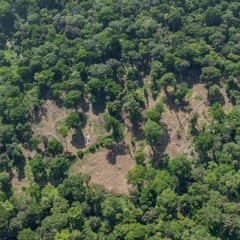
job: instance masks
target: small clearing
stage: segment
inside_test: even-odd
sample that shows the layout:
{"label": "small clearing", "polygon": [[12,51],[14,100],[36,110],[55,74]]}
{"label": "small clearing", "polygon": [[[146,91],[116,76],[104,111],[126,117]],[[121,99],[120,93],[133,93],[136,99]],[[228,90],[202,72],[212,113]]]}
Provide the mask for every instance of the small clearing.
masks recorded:
{"label": "small clearing", "polygon": [[[72,174],[80,172],[91,175],[91,183],[101,185],[105,191],[117,194],[128,194],[130,186],[127,184],[126,173],[135,165],[135,161],[132,159],[128,149],[125,145],[125,142],[120,145],[116,145],[111,152],[105,149],[98,151],[93,154],[89,154],[82,160],[78,159],[72,166],[70,170]],[[94,114],[91,107],[88,108],[88,111],[84,112],[87,118],[86,125],[82,128],[80,133],[76,133],[75,130],[70,130],[68,136],[64,139],[58,134],[58,126],[61,124],[71,111],[63,107],[58,107],[54,101],[48,100],[44,106],[44,114],[38,124],[35,124],[32,129],[35,135],[46,136],[49,138],[55,138],[62,142],[66,151],[76,155],[79,149],[85,150],[86,146],[85,144],[87,136],[90,137],[89,145],[96,143],[105,136],[110,135],[106,131],[104,127],[103,113]],[[44,149],[41,143],[39,146],[43,151]]]}
{"label": "small clearing", "polygon": [[128,151],[117,152],[119,151],[111,152],[105,149],[89,155],[83,160],[81,162],[80,160],[75,163],[71,166],[71,170],[74,174],[79,172],[89,174],[91,178],[90,184],[97,184],[102,186],[106,192],[110,192],[116,194],[128,194],[131,187],[127,182],[126,175],[129,169],[135,166],[135,161],[131,157]]}

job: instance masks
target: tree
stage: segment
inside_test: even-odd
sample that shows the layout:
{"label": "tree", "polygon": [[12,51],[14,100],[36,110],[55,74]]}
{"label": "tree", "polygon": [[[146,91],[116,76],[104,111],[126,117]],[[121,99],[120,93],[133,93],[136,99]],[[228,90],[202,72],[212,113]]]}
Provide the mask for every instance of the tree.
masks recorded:
{"label": "tree", "polygon": [[175,32],[180,30],[182,26],[182,22],[181,13],[178,11],[174,11],[170,12],[170,13],[167,20],[168,22],[168,23],[170,30]]}
{"label": "tree", "polygon": [[109,237],[110,240],[116,239],[137,240],[145,239],[149,239],[150,229],[146,226],[139,223],[129,223],[131,224],[127,224],[117,225],[112,233]]}
{"label": "tree", "polygon": [[191,172],[192,166],[191,168],[191,163],[187,157],[186,155],[180,155],[170,160],[168,164],[169,169],[172,174],[178,177],[179,181],[182,182],[186,181],[191,176]]}
{"label": "tree", "polygon": [[163,64],[159,61],[156,61],[152,62],[150,75],[151,77],[151,79],[154,85],[155,85],[157,81],[161,78],[161,76],[166,70],[163,66]]}
{"label": "tree", "polygon": [[148,120],[144,126],[143,129],[144,127],[145,138],[148,143],[152,146],[153,146],[159,143],[162,138],[164,134],[164,131],[162,127],[157,123],[150,120]]}
{"label": "tree", "polygon": [[122,140],[123,138],[123,127],[119,121],[113,117],[107,114],[104,116],[105,126],[106,130],[108,131],[112,131],[113,138],[118,141]]}
{"label": "tree", "polygon": [[198,123],[199,116],[198,112],[194,112],[190,120],[191,127],[195,128]]}
{"label": "tree", "polygon": [[183,101],[185,97],[189,91],[190,89],[188,87],[187,83],[182,83],[177,85],[176,85],[172,93],[171,93],[173,98],[178,100],[179,102]]}
{"label": "tree", "polygon": [[65,121],[66,121],[66,126],[69,128],[73,128],[75,129],[81,126],[81,114],[77,112],[71,112],[68,116]]}
{"label": "tree", "polygon": [[71,235],[68,229],[63,229],[62,231],[57,233],[55,236],[54,240],[67,240],[71,239]]}
{"label": "tree", "polygon": [[2,30],[7,33],[8,33],[13,30],[14,20],[15,22],[15,16],[12,12],[12,9],[10,4],[6,1],[2,1],[2,5],[0,11],[0,19]]}
{"label": "tree", "polygon": [[42,179],[46,177],[46,165],[41,155],[37,154],[30,162],[30,164],[31,170],[35,178],[39,180],[40,179]]}
{"label": "tree", "polygon": [[212,85],[214,86],[210,86],[208,90],[208,98],[211,104],[212,103],[217,102],[217,101],[222,102],[224,99],[220,90],[219,86],[217,85]]}
{"label": "tree", "polygon": [[86,92],[89,94],[90,94],[90,100],[92,103],[96,103],[99,98],[101,91],[103,86],[101,81],[99,80],[101,79],[95,78],[91,78],[87,83],[85,87]]}
{"label": "tree", "polygon": [[144,177],[146,173],[146,172],[145,168],[141,165],[138,165],[136,166],[132,169],[128,171],[127,175],[127,179],[128,183],[134,185],[132,186],[136,186],[139,190],[140,189],[143,187]]}
{"label": "tree", "polygon": [[54,139],[49,140],[47,146],[47,151],[53,155],[55,156],[56,155],[61,154],[63,150],[63,146],[57,139],[53,138]]}
{"label": "tree", "polygon": [[22,104],[20,104],[14,108],[10,109],[6,112],[6,114],[8,117],[9,121],[10,121],[15,125],[17,125],[19,123],[24,123],[26,120],[28,112],[28,109]]}
{"label": "tree", "polygon": [[211,148],[212,149],[214,143],[214,139],[212,134],[208,133],[199,133],[201,134],[197,137],[196,142],[196,147],[198,151],[199,149],[199,151],[204,153],[208,152]]}
{"label": "tree", "polygon": [[167,88],[169,85],[174,86],[176,85],[176,81],[175,77],[173,73],[165,73],[158,82],[158,86],[161,87],[163,87],[166,92]]}
{"label": "tree", "polygon": [[134,98],[133,94],[129,94],[125,96],[124,101],[123,107],[124,111],[126,111],[128,114],[129,118],[133,121],[137,121],[137,120],[141,115],[140,109],[141,109],[140,107],[140,103]]}
{"label": "tree", "polygon": [[221,10],[220,11],[219,7],[208,7],[205,13],[205,20],[207,25],[210,26],[216,26],[220,24],[221,23],[221,19],[222,15]]}
{"label": "tree", "polygon": [[164,65],[168,72],[172,72],[170,71],[174,72],[176,67],[176,63],[175,62],[176,60],[174,55],[170,53],[167,53],[165,56],[164,61]]}
{"label": "tree", "polygon": [[210,112],[213,117],[213,119],[221,123],[223,123],[225,119],[225,114],[223,109],[220,103],[216,102],[217,103],[214,103],[210,110]]}
{"label": "tree", "polygon": [[97,16],[98,22],[102,22],[105,27],[112,21],[116,19],[117,19],[118,16],[111,7],[104,7],[98,12]]}
{"label": "tree", "polygon": [[170,220],[176,218],[177,206],[179,199],[176,193],[176,192],[171,189],[168,188],[164,190],[163,191],[157,198],[157,202],[156,203],[158,211],[159,209],[160,215],[164,220]]}
{"label": "tree", "polygon": [[154,108],[150,111],[146,113],[146,115],[147,119],[148,119],[157,123],[159,123],[161,116],[164,111],[164,105],[162,101],[159,101]]}
{"label": "tree", "polygon": [[33,240],[37,239],[35,237],[35,233],[29,228],[25,228],[27,229],[22,229],[24,230],[20,231],[17,237],[18,240],[23,240],[30,239],[28,240]]}
{"label": "tree", "polygon": [[215,83],[220,80],[221,75],[221,71],[215,67],[213,66],[209,66],[211,67],[206,67],[202,68],[202,73],[200,77],[201,78],[199,79],[207,84],[211,85],[211,84]]}
{"label": "tree", "polygon": [[60,180],[62,179],[66,176],[66,172],[68,169],[70,164],[68,159],[67,159],[63,157],[56,157],[52,159],[51,160],[49,163],[49,167],[50,173],[49,171],[50,179],[56,180]]}
{"label": "tree", "polygon": [[98,217],[92,216],[94,217],[90,217],[89,220],[89,224],[91,228],[93,231],[97,231],[101,226],[101,219]]}
{"label": "tree", "polygon": [[0,143],[4,145],[11,143],[15,139],[15,135],[14,130],[12,125],[1,125],[0,123]]}
{"label": "tree", "polygon": [[143,151],[139,151],[141,152],[136,153],[134,157],[135,160],[137,164],[144,164],[145,158],[145,153]]}
{"label": "tree", "polygon": [[68,128],[65,126],[60,126],[58,130],[59,134],[64,138],[66,138],[68,134]]}
{"label": "tree", "polygon": [[65,96],[64,99],[64,106],[67,108],[75,108],[75,110],[77,110],[80,103],[82,99],[82,93],[78,90],[73,90],[69,91]]}
{"label": "tree", "polygon": [[84,224],[84,218],[82,210],[80,206],[79,205],[71,207],[68,211],[68,214],[71,226],[73,227],[71,228],[78,229],[82,229],[82,228]]}
{"label": "tree", "polygon": [[65,198],[70,201],[74,201],[72,200],[83,202],[85,197],[86,189],[84,185],[84,181],[85,181],[84,177],[80,174],[78,174],[69,177],[63,181],[63,182],[58,188],[59,194]]}

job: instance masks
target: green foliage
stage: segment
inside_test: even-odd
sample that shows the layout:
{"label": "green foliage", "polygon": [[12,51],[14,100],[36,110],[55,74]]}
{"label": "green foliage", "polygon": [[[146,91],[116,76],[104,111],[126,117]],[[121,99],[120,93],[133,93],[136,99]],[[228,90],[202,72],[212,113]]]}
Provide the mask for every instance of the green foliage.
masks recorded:
{"label": "green foliage", "polygon": [[76,112],[71,112],[68,116],[65,121],[66,122],[66,126],[69,128],[78,128],[81,124],[81,118],[80,113]]}
{"label": "green foliage", "polygon": [[81,207],[79,206],[75,206],[70,208],[69,207],[68,214],[71,226],[76,229],[76,228],[81,229],[84,223],[84,218]]}
{"label": "green foliage", "polygon": [[222,101],[223,97],[221,93],[220,89],[217,85],[213,85],[212,87],[211,85],[208,91],[208,98],[211,103],[213,103],[219,101],[219,102]]}
{"label": "green foliage", "polygon": [[108,131],[112,131],[112,135],[115,140],[118,141],[122,140],[123,138],[123,127],[119,121],[113,117],[107,114],[104,116],[105,126],[106,130]]}
{"label": "green foliage", "polygon": [[57,139],[53,138],[54,139],[49,140],[47,146],[47,151],[53,155],[55,156],[56,155],[61,154],[63,150],[63,146]]}
{"label": "green foliage", "polygon": [[80,91],[76,90],[72,90],[70,91],[65,95],[64,100],[64,106],[67,108],[73,108],[77,109],[80,104],[80,103],[82,99],[82,93]]}
{"label": "green foliage", "polygon": [[163,87],[165,90],[166,92],[167,86],[172,85],[170,86],[175,86],[176,84],[176,80],[174,74],[169,72],[170,73],[165,73],[160,79],[158,82],[158,86],[161,87]]}
{"label": "green foliage", "polygon": [[102,87],[102,83],[99,79],[95,78],[91,78],[87,83],[85,89],[88,94],[90,94],[90,100],[92,103],[96,103],[99,98]]}
{"label": "green foliage", "polygon": [[201,81],[202,81],[208,84],[212,84],[218,82],[220,80],[221,74],[220,70],[213,66],[209,66],[211,67],[206,67],[202,68],[202,73],[200,77]]}
{"label": "green foliage", "polygon": [[30,164],[31,170],[33,174],[36,179],[42,179],[46,177],[46,165],[41,155],[36,155],[30,162]]}
{"label": "green foliage", "polygon": [[205,152],[209,151],[211,149],[212,149],[214,143],[214,139],[212,134],[208,133],[200,133],[200,134],[197,138],[196,142],[196,146],[197,150],[207,153]]}
{"label": "green foliage", "polygon": [[50,179],[56,180],[60,180],[64,178],[66,175],[66,171],[68,170],[69,166],[69,160],[63,157],[56,157],[52,159],[51,159],[49,163],[49,168],[50,172],[49,173]]}
{"label": "green foliage", "polygon": [[143,151],[139,151],[141,152],[136,153],[134,157],[135,160],[137,164],[143,164],[145,159],[145,153]]}
{"label": "green foliage", "polygon": [[14,141],[15,136],[13,127],[10,125],[1,125],[0,123],[0,140],[1,144],[5,145],[11,143],[13,141]]}
{"label": "green foliage", "polygon": [[187,83],[183,83],[176,85],[172,93],[172,95],[173,99],[177,99],[180,102],[184,100],[186,96],[189,91],[189,89]]}
{"label": "green foliage", "polygon": [[208,26],[212,26],[219,25],[221,22],[221,11],[219,7],[208,7],[205,13],[205,19],[206,23]]}
{"label": "green foliage", "polygon": [[25,229],[22,229],[24,230],[20,231],[17,237],[18,240],[23,240],[27,239],[31,240],[35,240],[35,235],[33,231],[29,228]]}
{"label": "green foliage", "polygon": [[84,156],[84,151],[80,150],[78,150],[77,153],[78,157],[82,159]]}
{"label": "green foliage", "polygon": [[65,126],[60,126],[58,130],[59,133],[63,138],[67,137],[68,133],[69,132],[67,127]]}
{"label": "green foliage", "polygon": [[125,96],[124,101],[123,107],[124,111],[126,111],[127,112],[129,117],[132,121],[136,121],[140,116],[141,115],[140,110],[140,104],[135,98],[133,94],[129,94]]}
{"label": "green foliage", "polygon": [[145,136],[146,141],[152,146],[156,145],[157,144],[160,142],[164,134],[164,130],[163,130],[162,126],[157,123],[150,120],[148,120],[144,126],[144,130]]}
{"label": "green foliage", "polygon": [[216,103],[212,105],[214,106],[212,106],[210,111],[212,116],[213,116],[213,119],[220,122],[224,122],[225,118],[225,114],[223,109],[220,103],[216,102]]}
{"label": "green foliage", "polygon": [[[240,175],[238,171],[240,155],[240,89],[238,80],[240,75],[239,40],[240,23],[239,18],[240,4],[237,0],[225,1],[172,1],[114,0],[66,1],[0,0],[0,171],[0,239],[28,239],[59,240],[100,239],[153,240],[162,239],[191,240],[196,239],[221,240],[239,240],[239,219]],[[96,178],[89,185],[90,177],[80,174],[72,175],[78,168],[68,171],[73,159],[71,147],[64,152],[62,144],[58,140],[40,136],[36,124],[52,120],[48,118],[50,100],[61,106],[74,110],[63,123],[59,124],[58,132],[64,142],[70,128],[78,130],[85,125],[84,116],[78,112],[92,111],[88,118],[105,115],[107,106],[108,114],[104,117],[105,125],[111,136],[104,137],[84,151],[78,150],[77,155],[83,158],[83,153],[89,151],[94,152],[100,147],[112,150],[123,137],[124,124],[129,125],[127,117],[133,122],[131,131],[137,165],[126,174],[128,183],[133,185],[129,195],[119,196],[107,193],[94,185]],[[202,105],[189,114],[190,118],[191,140],[190,156],[181,154],[177,156],[174,147],[167,148],[175,158],[166,157],[166,144],[159,144],[165,132],[160,121],[165,107],[161,100],[153,109],[146,109],[153,104],[151,99],[164,94],[170,111],[188,110],[195,100],[207,100],[211,106],[204,108],[204,117],[198,111]],[[199,90],[199,79],[207,86],[208,99],[202,91],[190,98],[189,91]],[[145,147],[140,127],[145,132],[145,139],[152,147],[151,156],[144,154]],[[226,109],[228,97],[234,106]],[[100,169],[95,169],[100,177],[105,178]],[[119,169],[117,179],[126,169]],[[113,180],[112,187],[121,189]],[[181,150],[183,137],[177,144]],[[73,146],[78,147],[74,134]],[[170,122],[168,111],[164,118]],[[117,163],[112,169],[118,169],[119,158]],[[144,161],[148,157],[152,157],[152,161]],[[140,113],[146,113],[143,119]]]}
{"label": "green foliage", "polygon": [[170,160],[168,164],[169,169],[172,174],[177,176],[179,179],[179,181],[183,181],[189,179],[189,178],[191,175],[191,163],[187,157],[188,156],[182,155],[179,156],[175,158]]}
{"label": "green foliage", "polygon": [[161,117],[163,113],[165,108],[164,105],[163,101],[161,100],[160,100],[151,111],[147,112],[147,114],[146,114],[148,119],[150,119],[150,120],[155,122],[159,122]]}

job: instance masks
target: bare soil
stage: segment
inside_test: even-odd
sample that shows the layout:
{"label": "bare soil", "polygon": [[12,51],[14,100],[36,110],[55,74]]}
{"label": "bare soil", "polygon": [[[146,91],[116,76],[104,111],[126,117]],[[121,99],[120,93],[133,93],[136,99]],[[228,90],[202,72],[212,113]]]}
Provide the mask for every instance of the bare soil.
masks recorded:
{"label": "bare soil", "polygon": [[[108,150],[104,149],[93,154],[90,154],[83,160],[78,159],[72,166],[70,171],[72,174],[80,172],[88,174],[91,176],[91,183],[101,185],[105,191],[117,194],[127,194],[130,187],[126,181],[126,172],[134,166],[135,162],[131,157],[128,146],[123,141],[123,143],[113,148],[113,150],[109,152]],[[87,118],[86,124],[80,131],[70,130],[68,136],[64,139],[58,134],[58,126],[68,115],[71,112],[63,107],[59,108],[53,101],[47,100],[46,104],[44,105],[45,113],[40,122],[34,125],[32,129],[35,135],[43,135],[49,138],[56,138],[62,142],[66,151],[76,156],[78,149],[86,150],[85,142],[86,136],[90,133],[90,145],[96,143],[102,137],[109,135],[104,128],[103,111],[102,113],[96,112],[89,106],[87,107],[88,111],[84,112]],[[125,139],[129,139],[127,133]],[[44,150],[42,145],[41,148]]]}
{"label": "bare soil", "polygon": [[[129,169],[133,168],[135,164],[133,156],[139,146],[143,148],[149,159],[153,154],[152,150],[149,146],[145,146],[144,137],[141,124],[132,124],[130,120],[123,113],[123,118],[125,125],[125,139],[110,151],[105,149],[100,150],[92,154],[87,154],[82,161],[79,159],[71,166],[70,173],[73,174],[80,172],[91,175],[90,184],[97,184],[102,186],[105,191],[117,194],[128,194],[132,187],[127,184],[126,175]],[[64,139],[58,134],[58,128],[71,111],[63,107],[58,107],[56,103],[50,100],[47,100],[41,111],[42,111],[32,128],[34,135],[45,136],[49,138],[56,138],[62,142],[66,151],[76,156],[78,149],[86,150],[85,142],[86,136],[90,134],[90,145],[96,143],[102,137],[109,135],[104,128],[104,123],[103,118],[104,112],[98,109],[92,109],[92,106],[88,103],[80,107],[87,118],[86,125],[82,127],[81,131],[70,130],[68,136]],[[186,101],[190,108],[189,112],[182,108],[177,110],[166,106],[165,111],[162,116],[162,122],[167,129],[167,134],[157,149],[158,155],[164,154],[164,152],[168,153],[172,158],[182,153],[191,154],[192,150],[191,141],[189,138],[188,131],[189,120],[194,112],[198,112],[199,116],[199,120],[198,125],[201,126],[201,123],[208,121],[207,91],[204,85],[197,81],[190,86],[192,89],[192,96]],[[25,179],[20,181],[16,174],[13,178],[12,183],[17,192],[21,192],[23,186],[29,186],[29,180]],[[144,114],[155,106],[158,100],[149,96],[146,108],[142,113]],[[227,111],[232,105],[227,97],[226,92],[222,90],[225,103],[223,107]],[[23,148],[23,152],[26,157],[33,157],[36,153]],[[133,136],[137,141],[137,146],[133,146],[132,141]],[[43,143],[39,147],[44,151]],[[166,95],[161,91],[161,98]]]}
{"label": "bare soil", "polygon": [[167,108],[162,117],[162,121],[168,128],[168,133],[170,137],[170,140],[166,148],[166,152],[172,157],[176,157],[176,156],[184,153],[186,154],[190,154],[191,148],[191,142],[188,135],[188,123],[191,116],[194,112],[198,112],[199,116],[199,123],[206,119],[205,114],[207,110],[205,103],[207,96],[207,91],[203,84],[195,84],[192,89],[192,97],[188,101],[191,108],[190,112],[186,112],[181,109],[177,110]]}
{"label": "bare soil", "polygon": [[80,161],[80,160],[75,163],[71,166],[71,172],[75,173],[79,172],[89,174],[91,178],[90,184],[96,184],[101,185],[106,192],[110,192],[116,194],[128,194],[131,187],[127,182],[126,175],[129,169],[135,166],[135,161],[131,157],[128,151],[122,149],[118,150],[114,150],[114,152],[110,152],[104,149],[88,156],[84,160]]}

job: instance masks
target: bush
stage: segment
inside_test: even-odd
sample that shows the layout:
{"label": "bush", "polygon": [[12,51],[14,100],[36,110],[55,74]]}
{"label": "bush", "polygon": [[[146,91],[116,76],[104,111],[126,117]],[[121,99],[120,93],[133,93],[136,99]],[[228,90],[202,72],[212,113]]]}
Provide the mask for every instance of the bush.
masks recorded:
{"label": "bush", "polygon": [[88,150],[92,153],[94,153],[96,150],[96,145],[92,144],[94,145],[89,146]]}
{"label": "bush", "polygon": [[100,146],[104,148],[111,149],[113,147],[114,143],[114,139],[111,137],[107,137],[103,139],[102,139],[99,144],[100,144]]}
{"label": "bush", "polygon": [[135,160],[137,164],[143,164],[145,159],[145,154],[142,150],[141,152],[138,152],[134,157]]}
{"label": "bush", "polygon": [[63,149],[63,145],[56,139],[54,138],[50,140],[49,139],[47,146],[47,151],[53,155],[54,155],[54,156],[59,154],[62,153]]}
{"label": "bush", "polygon": [[36,149],[41,142],[41,140],[37,137],[32,137],[31,142],[31,147],[34,149]]}
{"label": "bush", "polygon": [[79,127],[80,125],[81,127],[81,118],[80,113],[76,112],[71,112],[66,119],[66,126],[69,128],[75,128],[75,129]]}
{"label": "bush", "polygon": [[80,150],[78,150],[77,153],[78,156],[81,160],[84,156],[84,151]]}

